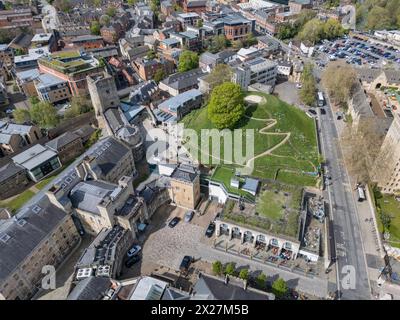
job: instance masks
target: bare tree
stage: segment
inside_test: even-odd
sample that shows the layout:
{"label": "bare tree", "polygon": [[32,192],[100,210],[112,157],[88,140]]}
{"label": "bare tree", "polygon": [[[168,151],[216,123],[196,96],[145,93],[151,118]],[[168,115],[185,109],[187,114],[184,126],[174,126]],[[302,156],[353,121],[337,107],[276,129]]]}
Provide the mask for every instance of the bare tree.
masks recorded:
{"label": "bare tree", "polygon": [[343,155],[350,174],[356,177],[357,181],[363,183],[373,182],[377,168],[377,161],[378,157],[381,153],[381,147],[384,137],[384,135],[380,132],[376,118],[365,118],[360,120],[357,127],[348,124],[344,129],[340,138],[342,146]]}
{"label": "bare tree", "polygon": [[322,84],[327,90],[332,102],[342,107],[346,106],[346,104],[351,95],[352,91],[357,80],[357,75],[354,69],[350,66],[345,63],[341,62],[330,62],[324,72],[322,76]]}

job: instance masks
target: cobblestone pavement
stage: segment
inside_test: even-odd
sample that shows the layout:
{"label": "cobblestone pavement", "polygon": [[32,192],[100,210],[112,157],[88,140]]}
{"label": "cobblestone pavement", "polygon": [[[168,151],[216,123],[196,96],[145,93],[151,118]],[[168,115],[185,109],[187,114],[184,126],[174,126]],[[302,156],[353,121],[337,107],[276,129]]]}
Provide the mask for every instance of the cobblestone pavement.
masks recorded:
{"label": "cobblestone pavement", "polygon": [[[159,220],[152,230],[149,231],[149,235],[143,243],[143,258],[137,272],[151,274],[151,268],[159,268],[163,266],[172,270],[178,270],[180,264],[183,256],[188,255],[205,262],[211,263],[217,260],[221,261],[222,263],[235,262],[238,268],[245,266],[249,268],[251,272],[258,273],[261,271],[265,273],[271,282],[275,280],[278,276],[285,279],[290,287],[309,294],[323,298],[327,296],[328,284],[327,280],[316,277],[312,278],[293,273],[270,266],[266,265],[262,263],[221,251],[217,250],[212,247],[213,239],[208,238],[204,235],[207,223],[213,218],[214,213],[210,211],[204,216],[199,217],[195,216],[189,224],[182,220],[174,229],[167,226],[167,222],[174,216],[183,216],[185,210],[178,208],[169,213],[167,217],[163,217],[164,221]],[[195,267],[202,269],[201,265],[199,262]]]}

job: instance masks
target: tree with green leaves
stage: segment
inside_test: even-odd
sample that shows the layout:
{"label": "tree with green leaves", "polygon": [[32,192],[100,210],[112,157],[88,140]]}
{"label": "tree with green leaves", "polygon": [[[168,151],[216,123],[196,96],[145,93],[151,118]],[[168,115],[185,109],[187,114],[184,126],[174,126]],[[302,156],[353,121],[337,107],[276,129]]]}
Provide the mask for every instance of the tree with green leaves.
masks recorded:
{"label": "tree with green leaves", "polygon": [[88,112],[93,109],[90,99],[84,96],[75,96],[71,98],[71,105],[69,109],[65,112],[64,117],[67,118],[73,118],[81,114]]}
{"label": "tree with green leaves", "polygon": [[233,49],[238,50],[242,48],[243,48],[243,42],[240,40],[235,40],[230,43],[232,43],[232,47]]}
{"label": "tree with green leaves", "polygon": [[160,0],[151,0],[150,3],[150,7],[152,10],[152,11],[156,13],[157,12],[159,12],[160,6]]}
{"label": "tree with green leaves", "polygon": [[310,106],[314,105],[316,101],[316,93],[317,89],[315,79],[313,75],[313,68],[311,64],[306,64],[304,67],[301,79],[302,83],[302,87],[299,94],[301,101],[307,105]]}
{"label": "tree with green leaves", "polygon": [[249,278],[249,270],[246,268],[244,268],[240,270],[239,274],[239,278],[243,280],[246,280],[246,282]]}
{"label": "tree with green leaves", "polygon": [[234,275],[235,271],[235,264],[232,262],[228,263],[225,267],[225,275],[231,276]]}
{"label": "tree with green leaves", "polygon": [[244,44],[246,47],[256,45],[258,42],[257,38],[255,37],[253,33],[249,33],[244,40]]}
{"label": "tree with green leaves", "polygon": [[256,281],[256,282],[259,287],[263,289],[265,289],[267,281],[267,276],[263,273],[261,273],[257,276]]}
{"label": "tree with green leaves", "polygon": [[18,108],[13,111],[14,120],[19,124],[23,124],[23,123],[31,121],[30,113],[29,112],[27,109]]}
{"label": "tree with green leaves", "polygon": [[329,39],[334,39],[343,36],[343,35],[345,31],[340,22],[334,19],[330,18],[324,23],[323,28],[323,34],[324,38]]}
{"label": "tree with green leaves", "polygon": [[293,23],[289,22],[287,22],[285,23],[279,24],[276,37],[281,40],[290,39],[296,36],[298,32],[299,29],[298,26]]}
{"label": "tree with green leaves", "polygon": [[102,4],[102,0],[93,0],[93,4],[96,8],[100,8]]}
{"label": "tree with green leaves", "polygon": [[53,5],[59,10],[66,13],[70,12],[72,8],[72,4],[71,4],[70,0],[55,0]]}
{"label": "tree with green leaves", "polygon": [[153,79],[156,83],[158,83],[166,77],[166,74],[164,68],[158,68],[158,69],[155,73]]}
{"label": "tree with green leaves", "polygon": [[315,18],[307,22],[302,28],[298,35],[298,39],[302,41],[308,41],[314,45],[322,39],[324,38],[324,24],[325,23],[320,20]]}
{"label": "tree with green leaves", "polygon": [[220,35],[216,35],[211,38],[211,43],[210,50],[215,53],[220,51],[228,47],[229,45],[229,40],[224,36],[226,35],[222,34]]}
{"label": "tree with green leaves", "polygon": [[152,49],[148,51],[146,57],[146,58],[152,60],[150,59],[155,59],[157,56],[156,52]]}
{"label": "tree with green leaves", "polygon": [[52,104],[48,102],[40,102],[38,103],[33,105],[30,110],[30,116],[33,122],[37,124],[39,127],[44,128],[51,128],[56,126],[59,122],[59,118],[56,112],[56,110]]}
{"label": "tree with green leaves", "polygon": [[100,25],[103,26],[107,26],[109,25],[111,20],[110,16],[105,14],[106,15],[102,15],[99,20]]}
{"label": "tree with green leaves", "polygon": [[114,17],[116,15],[117,11],[116,7],[115,7],[111,5],[111,6],[108,7],[106,11],[106,14],[110,17]]}
{"label": "tree with green leaves", "polygon": [[40,101],[38,97],[36,96],[31,96],[29,99],[30,104],[33,105],[40,103]]}
{"label": "tree with green leaves", "polygon": [[184,50],[181,54],[179,58],[178,69],[179,72],[183,72],[198,68],[199,64],[199,57],[197,53],[189,50]]}
{"label": "tree with green leaves", "polygon": [[225,82],[230,82],[232,78],[233,73],[232,69],[229,65],[225,64],[218,64],[212,69],[211,73],[206,76],[205,79],[208,83],[211,92],[216,86],[218,86]]}
{"label": "tree with green leaves", "polygon": [[219,129],[233,129],[236,124],[243,116],[245,112],[244,101],[244,96],[242,90],[240,86],[231,82],[226,82],[218,86],[213,89],[209,103],[207,107],[208,117],[213,124]]}
{"label": "tree with green leaves", "polygon": [[90,26],[90,30],[91,34],[96,35],[100,35],[100,32],[101,26],[99,22],[100,21],[95,20],[93,21],[92,22]]}
{"label": "tree with green leaves", "polygon": [[221,275],[223,270],[223,267],[221,262],[220,261],[216,261],[212,263],[212,270],[215,275]]}
{"label": "tree with green leaves", "polygon": [[200,18],[197,22],[196,26],[199,28],[203,27],[203,22]]}
{"label": "tree with green leaves", "polygon": [[272,292],[274,293],[277,298],[282,298],[286,296],[289,290],[289,289],[285,280],[279,277],[278,279],[273,282],[272,287]]}
{"label": "tree with green leaves", "polygon": [[137,3],[137,0],[127,0],[128,5],[133,6]]}

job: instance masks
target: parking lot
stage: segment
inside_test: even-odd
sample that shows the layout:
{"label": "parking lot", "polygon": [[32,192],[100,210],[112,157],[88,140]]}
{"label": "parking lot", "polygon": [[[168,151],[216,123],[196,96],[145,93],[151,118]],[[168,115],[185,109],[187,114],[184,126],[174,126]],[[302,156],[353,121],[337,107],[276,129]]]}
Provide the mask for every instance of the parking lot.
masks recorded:
{"label": "parking lot", "polygon": [[394,47],[389,44],[384,46],[380,44],[374,43],[353,37],[345,37],[334,41],[325,40],[322,44],[316,47],[316,49],[322,60],[319,64],[323,66],[329,61],[340,60],[344,60],[348,63],[357,66],[368,66],[372,68],[380,68],[389,63],[400,64],[400,51],[395,49]]}
{"label": "parking lot", "polygon": [[[152,222],[148,227],[145,236],[140,243],[142,247],[142,260],[130,268],[124,267],[123,271],[122,278],[127,278],[137,276],[140,274],[150,274],[163,268],[168,268],[173,272],[178,270],[183,257],[186,255],[190,255],[197,259],[200,255],[199,245],[200,243],[211,246],[212,239],[205,237],[205,231],[209,223],[214,217],[212,213],[215,210],[209,210],[202,216],[195,214],[190,222],[184,222],[184,215],[188,211],[182,208],[166,205],[159,208],[152,218]],[[168,224],[174,217],[182,218],[175,227],[171,228]]]}

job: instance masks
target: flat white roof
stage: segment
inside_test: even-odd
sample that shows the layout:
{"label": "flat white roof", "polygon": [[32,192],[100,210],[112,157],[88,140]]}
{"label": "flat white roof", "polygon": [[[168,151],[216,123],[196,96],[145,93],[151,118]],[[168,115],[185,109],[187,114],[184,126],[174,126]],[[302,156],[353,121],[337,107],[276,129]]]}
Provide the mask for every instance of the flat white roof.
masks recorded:
{"label": "flat white roof", "polygon": [[39,144],[34,146],[12,158],[14,162],[21,165],[27,169],[30,170],[34,168],[57,155],[57,153]]}
{"label": "flat white roof", "polygon": [[31,41],[32,42],[44,42],[49,41],[52,35],[51,33],[42,33],[38,34],[35,34]]}
{"label": "flat white roof", "polygon": [[[150,293],[158,295],[163,293],[167,285],[167,283],[163,281],[150,277],[144,277],[139,280],[139,281],[130,297],[130,300],[151,300],[151,296],[149,296]],[[151,290],[155,291],[157,292],[151,292],[153,291]],[[158,300],[161,298],[160,296]]]}

